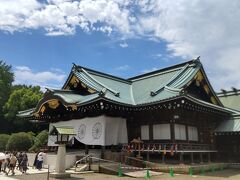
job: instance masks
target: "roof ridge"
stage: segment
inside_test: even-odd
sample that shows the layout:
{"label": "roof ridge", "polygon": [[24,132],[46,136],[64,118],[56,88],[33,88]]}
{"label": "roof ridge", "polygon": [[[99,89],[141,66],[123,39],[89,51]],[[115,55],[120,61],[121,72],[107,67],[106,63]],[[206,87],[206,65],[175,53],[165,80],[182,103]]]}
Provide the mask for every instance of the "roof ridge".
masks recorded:
{"label": "roof ridge", "polygon": [[80,69],[87,75],[87,76],[93,80],[93,81],[101,86],[103,87],[101,88],[105,88],[116,96],[119,96],[119,92],[114,90],[110,88],[106,85],[101,82],[100,82],[93,77],[83,68]]}
{"label": "roof ridge", "polygon": [[109,78],[120,81],[121,82],[129,83],[131,84],[132,82],[130,80],[126,79],[113,75],[105,73],[98,71],[88,68],[74,64],[75,68],[79,68],[80,69],[82,68],[86,71],[91,74],[95,74],[100,75],[100,76]]}
{"label": "roof ridge", "polygon": [[[169,85],[175,80],[181,76],[186,70],[189,66],[189,65],[187,62],[186,65],[182,67],[182,69],[178,72],[172,76],[168,82],[161,86],[156,90],[150,92],[152,97],[153,96],[154,96],[161,92],[165,87]],[[175,87],[174,89],[176,89]]]}
{"label": "roof ridge", "polygon": [[139,75],[129,78],[128,79],[128,80],[133,81],[137,80],[135,79],[143,78],[147,78],[152,75],[162,72],[162,73],[164,72],[168,72],[169,70],[173,70],[179,68],[180,68],[185,65],[188,64],[190,65],[195,63],[199,63],[201,64],[200,60],[198,59],[192,59],[192,60],[181,63],[176,64],[172,66],[165,67],[161,69],[159,69],[155,71],[150,72]]}

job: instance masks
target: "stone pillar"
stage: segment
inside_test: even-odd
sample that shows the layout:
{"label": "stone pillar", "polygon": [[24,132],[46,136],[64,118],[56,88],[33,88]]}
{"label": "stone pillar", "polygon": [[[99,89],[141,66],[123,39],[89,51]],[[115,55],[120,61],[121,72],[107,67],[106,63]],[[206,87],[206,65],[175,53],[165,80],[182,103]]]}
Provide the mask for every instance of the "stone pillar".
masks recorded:
{"label": "stone pillar", "polygon": [[191,159],[191,164],[194,164],[194,157],[193,152],[190,153]]}
{"label": "stone pillar", "polygon": [[58,149],[56,162],[55,171],[57,173],[65,173],[65,163],[66,149],[66,145],[64,144],[59,144]]}
{"label": "stone pillar", "polygon": [[200,164],[203,164],[203,154],[204,153],[200,152]]}
{"label": "stone pillar", "polygon": [[54,178],[61,179],[66,178],[70,178],[70,173],[66,173],[65,170],[66,153],[66,145],[64,144],[60,144],[58,145],[57,160],[56,158],[55,172],[51,173],[50,174],[49,176]]}

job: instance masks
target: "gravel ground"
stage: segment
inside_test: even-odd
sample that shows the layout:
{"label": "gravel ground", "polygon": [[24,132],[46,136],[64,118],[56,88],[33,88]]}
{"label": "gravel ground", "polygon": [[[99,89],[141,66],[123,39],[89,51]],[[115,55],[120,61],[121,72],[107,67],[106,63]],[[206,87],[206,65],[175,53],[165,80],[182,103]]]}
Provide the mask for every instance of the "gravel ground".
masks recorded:
{"label": "gravel ground", "polygon": [[[213,172],[215,173],[206,173],[205,176],[193,175],[195,176],[183,175],[174,175],[174,177],[170,177],[169,174],[165,173],[165,174],[158,176],[154,176],[150,178],[154,180],[160,179],[169,180],[171,179],[184,180],[196,179],[201,180],[240,180],[240,170],[228,169],[228,170]],[[88,174],[72,175],[72,177],[64,180],[76,180],[80,179],[91,180],[104,180],[108,179],[111,180],[115,180],[138,179],[145,179],[143,178],[135,178],[125,177],[121,177],[110,175],[95,173],[90,173],[92,174]],[[10,178],[13,178],[21,180],[47,180],[47,174],[45,173],[43,174],[24,175],[18,176],[13,176]],[[54,180],[56,179],[50,178],[50,180]]]}

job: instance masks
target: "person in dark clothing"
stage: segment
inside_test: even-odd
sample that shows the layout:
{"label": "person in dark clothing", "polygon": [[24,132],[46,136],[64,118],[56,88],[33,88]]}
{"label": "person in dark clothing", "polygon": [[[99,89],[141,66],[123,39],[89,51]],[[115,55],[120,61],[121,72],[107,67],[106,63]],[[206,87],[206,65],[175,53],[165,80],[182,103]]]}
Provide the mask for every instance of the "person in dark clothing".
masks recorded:
{"label": "person in dark clothing", "polygon": [[21,163],[22,173],[26,173],[26,172],[28,168],[28,157],[26,153],[24,153],[23,156]]}
{"label": "person in dark clothing", "polygon": [[37,162],[38,154],[41,152],[38,152],[35,157],[33,165],[33,168],[37,168]]}
{"label": "person in dark clothing", "polygon": [[0,160],[0,174],[2,170],[2,166],[3,160]]}
{"label": "person in dark clothing", "polygon": [[37,160],[37,169],[40,170],[42,169],[43,159],[43,154],[41,151],[38,155]]}
{"label": "person in dark clothing", "polygon": [[23,155],[21,151],[17,156],[18,165],[17,168],[18,169],[22,172],[22,168],[21,164],[23,157]]}

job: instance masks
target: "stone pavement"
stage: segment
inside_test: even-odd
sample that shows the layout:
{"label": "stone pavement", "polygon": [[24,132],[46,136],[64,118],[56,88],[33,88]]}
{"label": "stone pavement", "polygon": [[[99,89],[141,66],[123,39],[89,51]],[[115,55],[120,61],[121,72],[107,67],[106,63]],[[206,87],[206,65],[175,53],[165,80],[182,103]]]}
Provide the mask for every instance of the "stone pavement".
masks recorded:
{"label": "stone pavement", "polygon": [[[240,178],[240,169],[226,169],[222,171],[210,172],[207,173],[203,176],[197,175],[189,176],[188,174],[182,175],[184,174],[174,174],[174,177],[170,177],[169,173],[164,173],[159,176],[153,176],[152,175],[151,180],[156,180],[160,179],[167,180],[175,180],[173,179],[180,180],[195,180],[193,179],[202,180],[239,180]],[[89,173],[87,174],[72,174],[71,177],[65,180],[119,180],[143,180],[146,178],[142,177],[135,178],[124,176],[126,177],[118,177],[116,173],[116,175],[111,175],[95,173]],[[47,170],[45,169],[41,171],[38,171],[33,169],[29,169],[29,174],[27,175],[21,175],[17,170],[17,175],[13,176],[9,176],[7,177],[0,173],[0,180],[47,180]],[[50,180],[54,180],[56,179],[50,178]]]}
{"label": "stone pavement", "polygon": [[15,176],[11,175],[11,171],[8,176],[6,175],[4,174],[6,173],[1,172],[0,175],[0,180],[16,180],[17,178],[17,177],[29,175],[38,174],[47,173],[48,171],[47,169],[43,169],[39,171],[40,170],[34,169],[33,170],[30,166],[29,169],[30,170],[28,170],[26,175],[21,173],[19,170],[15,170],[15,175],[13,175]]}

